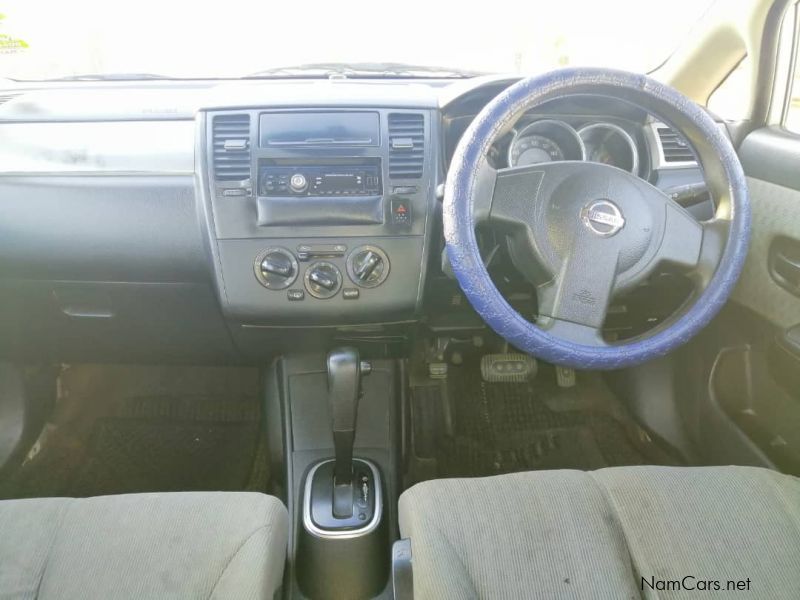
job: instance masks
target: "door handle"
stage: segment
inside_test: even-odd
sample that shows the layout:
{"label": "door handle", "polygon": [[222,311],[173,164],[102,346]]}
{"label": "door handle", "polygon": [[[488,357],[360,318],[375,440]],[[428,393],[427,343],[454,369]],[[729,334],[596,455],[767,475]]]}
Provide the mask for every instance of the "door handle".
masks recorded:
{"label": "door handle", "polygon": [[775,282],[788,291],[800,297],[800,241],[785,237],[777,237],[771,244],[769,252],[769,272]]}

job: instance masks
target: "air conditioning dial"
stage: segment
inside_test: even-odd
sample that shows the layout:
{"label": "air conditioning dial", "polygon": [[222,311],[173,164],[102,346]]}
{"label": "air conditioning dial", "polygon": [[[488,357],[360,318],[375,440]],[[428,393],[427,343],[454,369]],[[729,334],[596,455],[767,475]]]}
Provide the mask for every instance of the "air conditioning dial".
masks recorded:
{"label": "air conditioning dial", "polygon": [[389,273],[390,265],[389,260],[385,252],[376,246],[367,245],[355,248],[348,257],[347,266],[348,274],[352,281],[357,285],[364,288],[373,288],[383,283],[386,279]]}
{"label": "air conditioning dial", "polygon": [[325,261],[319,261],[310,265],[305,272],[304,281],[306,289],[313,297],[321,299],[331,298],[337,294],[342,284],[342,275],[338,268],[332,263]]}
{"label": "air conditioning dial", "polygon": [[273,247],[261,252],[256,258],[254,265],[255,276],[264,287],[274,290],[279,290],[287,288],[296,280],[298,272],[297,260],[290,251],[279,247]]}

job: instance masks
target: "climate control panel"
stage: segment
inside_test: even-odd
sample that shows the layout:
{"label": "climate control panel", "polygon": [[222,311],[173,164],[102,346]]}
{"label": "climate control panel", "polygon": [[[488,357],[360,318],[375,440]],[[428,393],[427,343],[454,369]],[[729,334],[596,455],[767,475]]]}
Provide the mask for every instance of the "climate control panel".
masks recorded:
{"label": "climate control panel", "polygon": [[226,307],[226,315],[231,321],[253,326],[306,327],[321,325],[336,326],[407,321],[415,319],[421,312],[425,265],[424,257],[425,239],[421,236],[398,236],[377,237],[291,237],[263,239],[233,239],[218,241],[219,259],[224,275],[219,281],[222,306]]}
{"label": "climate control panel", "polygon": [[345,300],[357,300],[362,296],[358,288],[369,289],[377,288],[389,278],[390,262],[387,253],[379,246],[368,244],[360,245],[350,250],[346,244],[299,244],[293,249],[277,246],[265,248],[256,255],[253,265],[255,277],[262,286],[272,291],[288,290],[285,299],[295,302],[305,300],[307,294],[314,299],[325,300],[340,295]]}

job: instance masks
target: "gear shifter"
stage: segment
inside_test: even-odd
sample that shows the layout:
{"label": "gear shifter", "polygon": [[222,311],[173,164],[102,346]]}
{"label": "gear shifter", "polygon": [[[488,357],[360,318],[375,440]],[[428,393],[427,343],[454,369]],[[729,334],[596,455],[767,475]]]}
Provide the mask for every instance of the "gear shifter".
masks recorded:
{"label": "gear shifter", "polygon": [[327,356],[328,384],[328,393],[331,412],[335,456],[333,490],[333,515],[337,518],[350,518],[353,514],[353,451],[358,403],[360,395],[360,381],[362,374],[368,374],[372,368],[369,363],[360,361],[358,351],[354,348],[345,347],[332,350]]}
{"label": "gear shifter", "polygon": [[[328,448],[320,448],[310,454],[301,490],[302,499],[301,526],[295,538],[297,582],[304,597],[325,600],[344,598],[377,598],[387,586],[389,561],[387,554],[389,532],[388,519],[383,517],[385,488],[377,461],[390,456],[380,448],[359,448],[359,456],[353,457],[358,408],[361,397],[361,377],[373,371],[370,363],[361,361],[357,350],[351,346],[332,349],[327,356],[327,392],[333,437],[334,457]],[[389,426],[379,418],[384,414],[379,408],[388,405],[389,398],[381,396],[381,389],[367,390],[365,397],[367,411],[362,411],[361,425],[367,427],[374,422],[378,427]],[[316,354],[313,358],[313,383],[314,399],[324,409],[325,383],[319,369],[322,357]],[[376,386],[390,377],[383,361],[373,375]],[[313,417],[316,422],[320,415],[316,412]],[[305,461],[301,455],[296,460]]]}

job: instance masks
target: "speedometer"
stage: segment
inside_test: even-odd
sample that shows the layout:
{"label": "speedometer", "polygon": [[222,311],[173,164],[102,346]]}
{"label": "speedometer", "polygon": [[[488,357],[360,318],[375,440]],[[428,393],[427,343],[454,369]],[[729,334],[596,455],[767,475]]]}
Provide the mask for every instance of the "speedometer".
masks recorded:
{"label": "speedometer", "polygon": [[508,165],[512,167],[564,160],[584,160],[584,148],[583,143],[575,130],[566,123],[558,120],[545,119],[535,121],[516,131],[508,149]]}
{"label": "speedometer", "polygon": [[552,140],[546,137],[539,135],[532,135],[519,140],[512,150],[510,157],[511,164],[518,166],[563,160],[564,156],[563,150]]}

